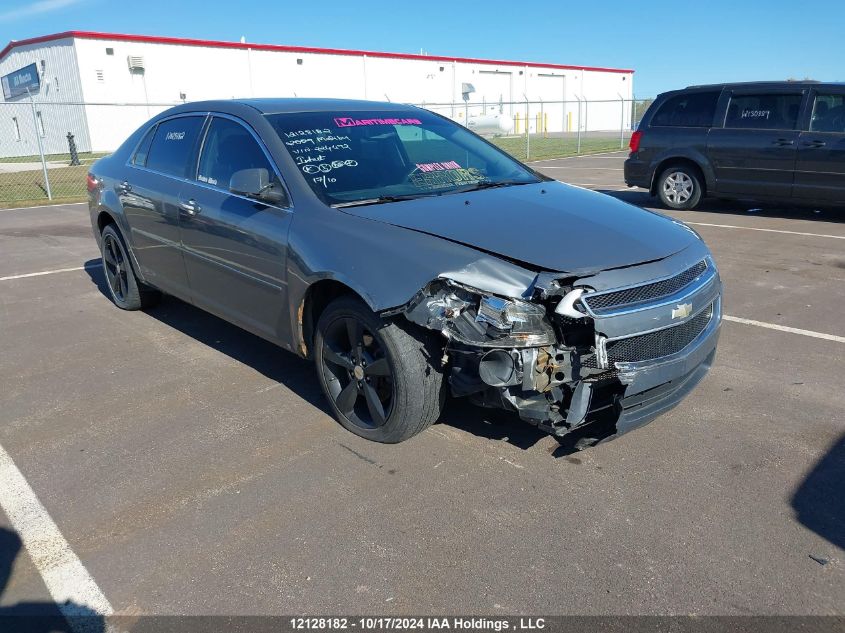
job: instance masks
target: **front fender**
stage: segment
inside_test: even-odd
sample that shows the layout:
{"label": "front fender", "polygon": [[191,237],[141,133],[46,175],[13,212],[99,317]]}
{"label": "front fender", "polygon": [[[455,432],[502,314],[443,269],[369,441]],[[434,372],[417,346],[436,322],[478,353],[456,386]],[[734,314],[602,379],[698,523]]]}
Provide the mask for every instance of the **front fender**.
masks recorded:
{"label": "front fender", "polygon": [[[288,293],[292,324],[300,323],[303,302],[310,287],[321,280],[329,279],[339,282],[356,292],[375,313],[383,312],[406,304],[433,279],[447,276],[485,291],[511,297],[525,296],[536,277],[536,272],[467,246],[424,233],[346,214],[334,209],[315,210],[296,215],[290,231],[288,265]],[[292,342],[294,349],[301,349],[302,339],[301,328],[293,327],[299,339]]]}

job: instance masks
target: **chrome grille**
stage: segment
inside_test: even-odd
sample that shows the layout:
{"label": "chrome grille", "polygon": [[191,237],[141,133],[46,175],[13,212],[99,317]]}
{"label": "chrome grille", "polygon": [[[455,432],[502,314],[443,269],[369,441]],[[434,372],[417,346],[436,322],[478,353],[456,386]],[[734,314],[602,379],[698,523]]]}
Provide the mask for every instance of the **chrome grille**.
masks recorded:
{"label": "chrome grille", "polygon": [[596,314],[601,314],[621,308],[657,300],[675,294],[690,284],[707,270],[707,260],[702,260],[695,265],[673,277],[648,284],[606,293],[586,295],[582,297],[582,301]]}
{"label": "chrome grille", "polygon": [[679,325],[649,333],[607,342],[606,347],[608,360],[611,365],[617,362],[638,362],[652,360],[671,355],[680,352],[697,338],[707,327],[713,316],[714,306],[712,304],[691,319]]}

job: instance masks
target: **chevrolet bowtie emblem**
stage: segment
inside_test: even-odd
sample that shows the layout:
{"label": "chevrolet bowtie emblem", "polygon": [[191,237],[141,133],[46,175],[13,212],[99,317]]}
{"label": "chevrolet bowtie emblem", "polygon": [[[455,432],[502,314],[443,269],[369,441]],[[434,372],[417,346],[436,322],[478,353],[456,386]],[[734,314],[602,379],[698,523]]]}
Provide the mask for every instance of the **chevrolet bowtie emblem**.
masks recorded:
{"label": "chevrolet bowtie emblem", "polygon": [[692,311],[692,303],[686,303],[684,304],[678,304],[676,307],[672,309],[671,316],[672,319],[680,319],[688,317]]}

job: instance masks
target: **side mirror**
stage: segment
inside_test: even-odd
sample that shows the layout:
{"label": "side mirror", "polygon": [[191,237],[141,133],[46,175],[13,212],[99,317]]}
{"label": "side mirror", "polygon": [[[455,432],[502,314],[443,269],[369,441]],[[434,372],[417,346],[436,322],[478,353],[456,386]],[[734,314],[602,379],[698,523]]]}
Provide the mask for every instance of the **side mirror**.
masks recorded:
{"label": "side mirror", "polygon": [[268,170],[264,168],[251,168],[237,171],[231,176],[229,187],[230,192],[241,195],[272,204],[279,204],[284,200],[284,196],[281,192],[277,190],[275,184],[270,181]]}

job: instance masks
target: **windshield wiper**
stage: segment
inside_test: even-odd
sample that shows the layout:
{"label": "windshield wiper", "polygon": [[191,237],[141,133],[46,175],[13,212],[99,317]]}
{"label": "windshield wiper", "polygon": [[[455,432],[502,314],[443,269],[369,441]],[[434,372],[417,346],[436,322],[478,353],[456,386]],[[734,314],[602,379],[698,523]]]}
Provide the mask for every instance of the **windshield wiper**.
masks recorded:
{"label": "windshield wiper", "polygon": [[533,184],[537,184],[531,181],[495,181],[491,182],[481,182],[465,187],[453,189],[440,190],[424,193],[400,195],[386,195],[373,198],[336,203],[331,205],[332,208],[340,208],[382,204],[408,200],[424,197],[432,197],[495,188],[520,185]]}
{"label": "windshield wiper", "polygon": [[493,181],[489,182],[480,182],[469,186],[455,189],[447,193],[461,193],[486,189],[496,188],[520,185],[533,184],[537,184],[531,181]]}
{"label": "windshield wiper", "polygon": [[374,198],[357,200],[332,204],[331,208],[339,208],[381,204],[409,200],[425,196],[428,194],[409,194],[407,195],[387,195]]}

